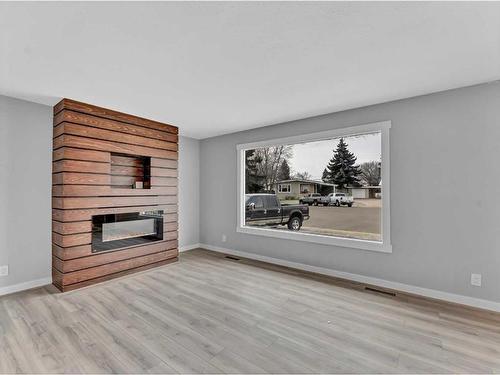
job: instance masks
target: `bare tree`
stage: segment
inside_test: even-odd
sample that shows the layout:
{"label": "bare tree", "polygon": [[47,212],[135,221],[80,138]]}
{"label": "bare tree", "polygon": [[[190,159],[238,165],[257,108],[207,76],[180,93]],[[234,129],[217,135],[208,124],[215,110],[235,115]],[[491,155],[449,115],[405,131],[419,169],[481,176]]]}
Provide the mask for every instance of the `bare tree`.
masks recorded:
{"label": "bare tree", "polygon": [[361,179],[364,185],[373,186],[378,186],[381,178],[380,173],[380,162],[374,161],[369,162],[361,163],[360,167],[361,175]]}
{"label": "bare tree", "polygon": [[280,146],[263,147],[255,150],[257,155],[261,161],[258,165],[259,174],[264,176],[264,180],[265,190],[269,191],[273,190],[278,179],[278,174],[279,168],[283,160],[291,158],[293,149],[294,146],[282,145]]}
{"label": "bare tree", "polygon": [[302,172],[299,172],[295,173],[294,178],[304,180],[310,180],[312,179],[312,175],[308,172],[306,171]]}

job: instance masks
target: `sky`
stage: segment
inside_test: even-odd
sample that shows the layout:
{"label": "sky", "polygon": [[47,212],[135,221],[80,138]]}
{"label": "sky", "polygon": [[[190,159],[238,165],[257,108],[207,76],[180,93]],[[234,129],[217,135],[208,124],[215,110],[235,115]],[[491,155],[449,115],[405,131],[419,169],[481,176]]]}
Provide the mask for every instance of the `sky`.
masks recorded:
{"label": "sky", "polygon": [[[333,150],[336,148],[340,138],[336,138],[328,140],[311,142],[300,144],[293,145],[293,155],[289,162],[292,173],[302,172],[306,171],[312,175],[312,179],[321,180],[322,174],[324,169],[333,155]],[[381,133],[374,133],[357,136],[344,137],[344,141],[348,144],[348,148],[357,158],[357,165],[369,161],[380,161],[381,157]]]}

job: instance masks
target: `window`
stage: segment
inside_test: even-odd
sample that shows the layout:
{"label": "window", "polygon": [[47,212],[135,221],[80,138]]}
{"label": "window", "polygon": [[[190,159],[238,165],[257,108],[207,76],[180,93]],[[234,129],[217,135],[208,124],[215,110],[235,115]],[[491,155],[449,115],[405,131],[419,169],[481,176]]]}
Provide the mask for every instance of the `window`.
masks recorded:
{"label": "window", "polygon": [[[248,144],[238,145],[238,216],[237,231],[245,233],[385,252],[391,252],[390,233],[389,139],[390,121],[376,123]],[[281,180],[297,181],[301,195],[295,197],[291,194],[281,195],[277,193],[291,193],[291,183],[277,183]],[[359,194],[360,189],[365,189],[366,194]]]}
{"label": "window", "polygon": [[247,205],[248,205],[252,204],[254,208],[264,208],[264,201],[263,197],[259,196],[249,196],[249,198],[247,201]]}
{"label": "window", "polygon": [[310,185],[308,184],[300,184],[300,193],[302,194],[306,194],[310,192],[309,189],[310,189]]}
{"label": "window", "polygon": [[290,193],[291,191],[291,185],[289,184],[279,184],[278,187],[278,192],[281,193]]}

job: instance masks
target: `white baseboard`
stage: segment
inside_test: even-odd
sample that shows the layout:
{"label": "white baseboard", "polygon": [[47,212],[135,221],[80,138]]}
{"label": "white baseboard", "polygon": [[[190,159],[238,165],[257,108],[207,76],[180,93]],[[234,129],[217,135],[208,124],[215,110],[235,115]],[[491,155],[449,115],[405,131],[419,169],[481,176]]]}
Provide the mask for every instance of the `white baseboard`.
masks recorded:
{"label": "white baseboard", "polygon": [[9,286],[1,287],[0,290],[0,296],[9,294],[26,290],[47,285],[51,284],[52,282],[52,278],[50,277],[45,277],[47,278],[43,278],[26,282],[13,285]]}
{"label": "white baseboard", "polygon": [[201,247],[201,245],[200,243],[196,243],[196,244],[187,245],[185,246],[179,247],[179,252],[183,252],[195,249]]}
{"label": "white baseboard", "polygon": [[416,295],[445,301],[469,306],[482,309],[500,312],[500,303],[492,301],[461,295],[400,283],[377,278],[320,267],[293,262],[252,253],[229,249],[202,243],[198,247],[212,251],[218,252],[265,262],[301,270],[345,279],[358,282],[409,293]]}

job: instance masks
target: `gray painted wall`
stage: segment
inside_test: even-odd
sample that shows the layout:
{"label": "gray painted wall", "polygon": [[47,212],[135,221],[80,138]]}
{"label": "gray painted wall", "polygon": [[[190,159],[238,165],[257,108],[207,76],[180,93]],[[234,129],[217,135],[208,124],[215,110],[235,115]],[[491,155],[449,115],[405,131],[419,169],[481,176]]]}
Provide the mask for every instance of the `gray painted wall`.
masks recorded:
{"label": "gray painted wall", "polygon": [[[0,265],[9,265],[9,276],[0,278],[0,289],[11,286],[44,278],[51,277],[51,182],[52,142],[52,108],[26,101],[0,96]],[[180,195],[179,232],[180,246],[199,243],[199,141],[190,138],[180,137],[179,184]]]}
{"label": "gray painted wall", "polygon": [[[500,184],[500,175],[497,164],[500,159],[500,83],[496,82],[352,110],[202,140],[200,154],[201,197],[200,243],[316,266],[494,301],[500,301],[500,195],[497,191]],[[391,221],[393,253],[387,254],[236,233],[236,144],[295,135],[392,119],[391,140]],[[479,288],[470,285],[470,272],[483,274],[483,286]],[[227,243],[221,241],[222,233],[227,235]]]}
{"label": "gray painted wall", "polygon": [[9,276],[0,277],[0,287],[51,277],[51,200],[52,124],[52,111],[50,107],[20,100],[0,96],[0,265],[9,265]]}
{"label": "gray painted wall", "polygon": [[200,191],[200,141],[192,138],[184,137],[180,137],[179,142],[179,232],[179,248],[187,246],[198,244],[199,240],[200,217],[199,213]]}

